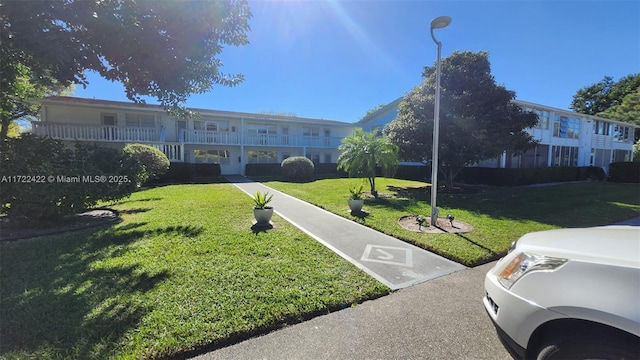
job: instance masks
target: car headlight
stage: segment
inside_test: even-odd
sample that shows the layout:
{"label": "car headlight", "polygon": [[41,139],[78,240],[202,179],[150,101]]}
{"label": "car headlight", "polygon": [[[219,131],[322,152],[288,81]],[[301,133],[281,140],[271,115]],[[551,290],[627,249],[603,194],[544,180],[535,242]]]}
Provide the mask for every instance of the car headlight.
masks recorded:
{"label": "car headlight", "polygon": [[534,271],[553,270],[557,269],[562,265],[567,262],[567,259],[543,256],[525,253],[520,253],[509,262],[498,275],[498,280],[505,288],[510,289],[516,281],[526,274]]}

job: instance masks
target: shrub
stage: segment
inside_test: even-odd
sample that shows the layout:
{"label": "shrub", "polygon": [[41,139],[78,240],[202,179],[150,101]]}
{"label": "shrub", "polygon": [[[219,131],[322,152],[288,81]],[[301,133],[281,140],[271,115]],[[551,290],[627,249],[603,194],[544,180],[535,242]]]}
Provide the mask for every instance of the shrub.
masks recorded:
{"label": "shrub", "polygon": [[326,175],[346,177],[349,175],[344,169],[337,169],[338,163],[316,163],[314,165],[315,169],[314,173],[317,175]]}
{"label": "shrub", "polygon": [[143,169],[138,178],[141,184],[150,179],[154,179],[166,173],[170,166],[170,162],[166,155],[161,151],[151,146],[142,144],[131,144],[124,147],[123,151],[128,154],[132,155],[135,158],[143,165]]}
{"label": "shrub", "polygon": [[400,179],[420,181],[424,181],[431,176],[431,168],[427,166],[423,165],[419,166],[411,165],[399,165],[395,174],[395,178]]}
{"label": "shrub", "polygon": [[188,163],[178,162],[171,162],[169,168],[166,173],[160,176],[156,179],[151,182],[156,183],[185,183],[191,181],[193,177],[193,171],[192,164]]}
{"label": "shrub", "polygon": [[192,171],[194,177],[217,177],[221,175],[221,171],[220,164],[208,163],[197,163],[192,165]]}
{"label": "shrub", "polygon": [[577,167],[578,175],[577,174],[578,180],[594,180],[603,181],[606,177],[604,169],[600,167],[592,166],[587,166],[583,167]]}
{"label": "shrub", "polygon": [[[92,181],[88,182],[82,181],[79,185],[81,184],[87,196],[86,208],[95,205],[98,201],[116,201],[128,196],[137,189],[140,180],[138,177],[142,170],[142,166],[135,157],[118,149],[82,144],[76,144],[73,164],[76,166],[76,173],[91,179],[93,177]],[[102,179],[96,177],[104,176]]]}
{"label": "shrub", "polygon": [[0,213],[5,214],[16,221],[53,221],[65,215],[83,212],[100,201],[114,201],[130,195],[136,187],[137,162],[120,150],[84,145],[77,145],[74,152],[59,141],[30,134],[25,134],[18,138],[6,139],[1,145],[1,157]]}
{"label": "shrub", "polygon": [[615,182],[634,183],[640,183],[640,162],[614,162],[609,165],[609,181]]}
{"label": "shrub", "polygon": [[281,169],[281,164],[276,163],[274,164],[250,164],[245,164],[245,176],[277,176],[281,175],[282,170]]}
{"label": "shrub", "polygon": [[471,167],[463,169],[456,179],[469,184],[482,184],[496,186],[514,186],[543,183],[576,181],[589,180],[604,180],[604,169],[597,167],[587,166],[589,167],[548,167],[526,168],[493,168]]}
{"label": "shrub", "polygon": [[309,159],[305,157],[297,156],[286,158],[281,164],[282,174],[287,181],[308,181],[313,178],[314,170],[314,166],[313,162]]}

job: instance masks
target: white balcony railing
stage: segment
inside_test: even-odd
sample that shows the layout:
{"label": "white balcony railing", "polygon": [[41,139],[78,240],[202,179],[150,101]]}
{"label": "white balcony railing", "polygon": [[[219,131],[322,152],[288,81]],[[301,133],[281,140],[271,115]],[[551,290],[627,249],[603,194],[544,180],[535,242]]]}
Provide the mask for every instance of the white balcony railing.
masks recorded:
{"label": "white balcony railing", "polygon": [[184,146],[180,143],[155,143],[150,145],[153,146],[157,149],[163,152],[168,158],[172,162],[184,162]]}
{"label": "white balcony railing", "polygon": [[240,145],[240,138],[238,133],[232,132],[205,131],[203,130],[190,130],[188,131],[181,131],[179,140],[192,144],[205,144],[228,145]]}
{"label": "white balcony railing", "polygon": [[306,147],[337,148],[341,143],[341,138],[337,137],[324,137],[302,136],[281,135],[271,134],[245,134],[244,139],[244,144],[247,145],[272,146],[283,146]]}
{"label": "white balcony railing", "polygon": [[164,129],[128,127],[71,124],[65,123],[33,122],[33,132],[38,135],[63,140],[120,142],[173,143],[220,145],[238,145],[261,146],[335,148],[341,144],[341,138],[337,137],[313,136],[300,136],[269,134],[262,134],[218,131],[188,130],[181,129],[176,140],[166,135]]}
{"label": "white balcony railing", "polygon": [[153,128],[124,127],[110,126],[95,126],[71,124],[40,122],[33,122],[33,132],[37,135],[49,137],[54,139],[67,140],[93,141],[134,142],[151,142],[159,140],[157,130]]}
{"label": "white balcony railing", "polygon": [[337,137],[326,137],[298,136],[271,134],[264,134],[246,133],[241,137],[239,133],[233,132],[203,131],[205,130],[181,130],[178,140],[191,144],[233,145],[266,146],[276,146],[283,147],[293,146],[298,147],[302,146],[315,147],[335,148],[341,144],[341,138]]}

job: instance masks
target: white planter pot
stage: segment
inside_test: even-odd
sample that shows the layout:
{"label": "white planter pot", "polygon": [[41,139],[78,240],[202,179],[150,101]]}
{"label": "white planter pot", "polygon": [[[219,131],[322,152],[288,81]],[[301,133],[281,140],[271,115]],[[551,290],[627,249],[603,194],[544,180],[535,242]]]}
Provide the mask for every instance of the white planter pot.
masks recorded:
{"label": "white planter pot", "polygon": [[253,210],[254,212],[254,216],[256,220],[257,224],[265,225],[269,223],[273,214],[273,208],[258,209],[254,208]]}
{"label": "white planter pot", "polygon": [[364,202],[364,200],[363,199],[357,200],[349,199],[348,202],[351,212],[360,212],[363,206]]}

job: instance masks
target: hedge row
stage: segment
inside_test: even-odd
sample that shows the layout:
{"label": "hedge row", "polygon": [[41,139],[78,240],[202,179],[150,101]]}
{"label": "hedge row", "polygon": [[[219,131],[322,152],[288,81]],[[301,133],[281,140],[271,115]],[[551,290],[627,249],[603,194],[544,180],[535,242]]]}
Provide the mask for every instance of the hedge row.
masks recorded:
{"label": "hedge row", "polygon": [[513,186],[534,184],[556,182],[562,182],[588,180],[597,180],[601,181],[605,179],[605,174],[603,169],[599,167],[554,167],[532,168],[513,168],[509,169],[501,168],[493,168],[470,167],[462,170],[460,174],[456,177],[456,181],[468,184],[480,184],[496,186]]}
{"label": "hedge row", "polygon": [[640,183],[640,162],[618,162],[609,164],[609,181],[615,182],[636,183]]}
{"label": "hedge row", "polygon": [[199,163],[194,164],[177,162],[171,162],[168,171],[157,179],[150,182],[155,184],[170,183],[185,183],[193,181],[195,178],[204,177],[219,177],[221,174],[221,169],[219,164]]}
{"label": "hedge row", "polygon": [[38,223],[54,221],[67,215],[80,213],[102,201],[107,202],[115,201],[129,196],[147,176],[144,164],[133,154],[116,149],[78,143],[74,148],[67,148],[61,141],[29,134],[24,134],[17,138],[9,138],[0,143],[0,163],[2,182],[0,186],[0,213],[7,216],[17,223]]}
{"label": "hedge row", "polygon": [[[278,176],[282,175],[281,168],[281,164],[277,163],[273,163],[269,164],[245,164],[245,175],[250,177],[253,176]],[[346,172],[337,170],[337,163],[314,163],[314,175],[332,175],[347,176]]]}
{"label": "hedge row", "polygon": [[[481,184],[497,186],[514,186],[541,183],[592,180],[605,180],[605,173],[601,167],[555,167],[510,169],[470,167],[465,169],[456,177],[456,181],[471,184]],[[171,163],[169,169],[165,175],[154,181],[154,183],[179,183],[192,181],[198,177],[216,177],[221,175],[220,164],[205,164]],[[640,183],[640,163],[625,162],[627,163],[612,163],[609,168],[609,181]],[[427,181],[430,176],[430,166],[407,166],[400,165],[397,170],[395,178],[420,181]],[[281,176],[281,164],[275,164],[246,164],[245,169],[246,176]],[[347,176],[346,172],[337,170],[337,163],[320,163],[315,165],[315,175]]]}

